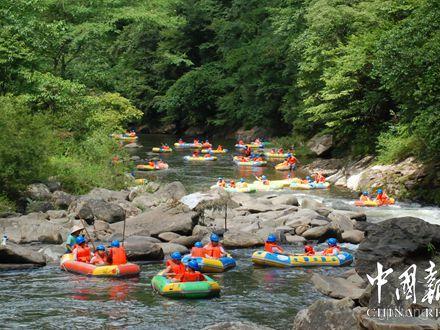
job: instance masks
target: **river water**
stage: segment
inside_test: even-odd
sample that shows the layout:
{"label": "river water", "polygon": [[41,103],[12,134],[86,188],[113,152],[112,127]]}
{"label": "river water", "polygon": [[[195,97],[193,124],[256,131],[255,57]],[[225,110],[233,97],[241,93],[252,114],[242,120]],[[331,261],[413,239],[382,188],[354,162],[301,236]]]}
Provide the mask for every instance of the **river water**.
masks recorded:
{"label": "river water", "polygon": [[[341,274],[350,268],[278,269],[261,269],[253,267],[250,260],[253,249],[231,250],[232,255],[237,259],[237,267],[227,273],[213,276],[222,285],[221,297],[209,300],[172,300],[156,295],[151,288],[151,278],[163,268],[163,264],[144,264],[140,278],[123,280],[90,278],[62,272],[55,266],[48,266],[40,269],[0,273],[0,328],[35,328],[56,329],[69,327],[95,329],[105,328],[154,329],[197,329],[222,321],[250,321],[277,329],[290,328],[297,312],[323,296],[314,289],[309,280],[313,272],[335,275]],[[246,177],[253,180],[253,175],[262,175],[262,169],[252,170],[240,170],[232,164],[232,154],[219,155],[219,161],[211,163],[191,164],[184,162],[182,157],[190,151],[180,151],[160,156],[170,164],[170,170],[143,174],[163,182],[179,180],[191,191],[204,190],[214,183],[217,177],[234,178]],[[377,221],[396,216],[416,216],[433,223],[440,223],[440,209],[407,203],[400,203],[395,207],[365,210],[371,220]],[[284,191],[296,194],[299,199],[312,196],[329,204],[342,201],[350,203],[357,195],[347,190],[333,188],[326,191],[304,192]],[[152,146],[159,146],[160,142],[175,143],[176,136],[149,135],[141,137],[140,142],[145,147],[131,151],[145,158]],[[278,173],[269,167],[263,172],[271,179],[285,178],[285,173]],[[232,146],[234,141],[219,141],[225,146]]]}

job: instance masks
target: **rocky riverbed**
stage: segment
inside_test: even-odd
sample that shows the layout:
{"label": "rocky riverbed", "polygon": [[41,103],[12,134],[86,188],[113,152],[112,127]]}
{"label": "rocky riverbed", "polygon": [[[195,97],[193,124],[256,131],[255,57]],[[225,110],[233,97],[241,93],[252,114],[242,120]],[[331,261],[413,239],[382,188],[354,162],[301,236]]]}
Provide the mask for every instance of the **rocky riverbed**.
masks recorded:
{"label": "rocky riverbed", "polygon": [[[179,181],[161,185],[151,182],[145,185],[119,191],[96,189],[83,196],[72,196],[54,187],[38,184],[30,186],[28,190],[30,213],[24,215],[10,214],[0,219],[0,233],[7,235],[9,240],[6,246],[0,247],[0,269],[17,269],[39,267],[49,264],[56,264],[64,251],[63,243],[73,225],[86,224],[87,231],[95,242],[107,244],[114,239],[122,239],[125,221],[125,240],[129,261],[161,261],[172,251],[178,250],[185,254],[196,241],[207,242],[210,233],[215,232],[221,235],[225,248],[252,248],[262,246],[269,232],[276,234],[280,242],[298,249],[306,239],[318,243],[335,236],[340,242],[359,244],[355,257],[355,266],[339,277],[323,274],[313,274],[311,281],[318,291],[332,298],[331,300],[317,301],[308,308],[298,313],[293,328],[298,329],[319,328],[323,322],[335,329],[347,329],[347,324],[352,328],[391,329],[395,320],[385,321],[367,316],[367,308],[378,306],[376,288],[368,283],[367,274],[373,275],[376,270],[376,262],[381,262],[384,267],[402,271],[412,264],[416,264],[421,273],[429,266],[428,261],[440,246],[440,227],[416,218],[407,217],[390,219],[377,224],[370,223],[365,213],[352,209],[343,203],[332,207],[312,198],[305,197],[299,201],[294,193],[269,193],[261,195],[229,194],[216,190],[189,194]],[[416,324],[421,328],[431,327],[434,321],[412,318],[399,320],[407,329],[410,324]],[[392,290],[384,290],[382,304],[396,304]],[[427,304],[415,305],[403,300],[398,304],[406,308],[426,308]],[[398,285],[400,280],[396,276],[389,279],[390,283]],[[421,285],[416,287],[419,295],[425,288]],[[37,206],[42,207],[38,212],[34,212]]]}

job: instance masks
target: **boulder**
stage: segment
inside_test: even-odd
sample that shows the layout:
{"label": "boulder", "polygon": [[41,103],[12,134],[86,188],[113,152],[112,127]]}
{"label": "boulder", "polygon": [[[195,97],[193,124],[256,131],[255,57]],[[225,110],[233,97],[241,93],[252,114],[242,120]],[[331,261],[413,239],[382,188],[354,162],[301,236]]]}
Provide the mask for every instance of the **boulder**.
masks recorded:
{"label": "boulder", "polygon": [[315,301],[313,304],[306,309],[299,311],[295,318],[292,330],[305,330],[328,329],[361,329],[353,311],[354,304],[353,300],[347,298],[340,300],[336,300],[332,299]]}
{"label": "boulder", "polygon": [[318,219],[313,219],[310,223],[311,226],[314,227],[320,226],[324,226],[330,223],[326,220]]}
{"label": "boulder", "polygon": [[304,198],[301,203],[301,207],[304,209],[308,209],[315,210],[322,208],[325,208],[325,205],[322,203],[313,199],[305,198]]}
{"label": "boulder", "polygon": [[298,235],[285,234],[285,238],[287,243],[292,244],[301,244],[305,242],[307,240],[303,237]]}
{"label": "boulder", "polygon": [[197,225],[193,228],[192,235],[193,236],[198,237],[199,239],[203,238],[203,237],[211,234],[212,233],[212,229],[208,227],[199,225]]}
{"label": "boulder", "polygon": [[311,240],[315,240],[319,239],[320,240],[324,240],[328,234],[331,229],[328,225],[326,226],[324,226],[314,227],[307,230],[300,235],[306,239]]}
{"label": "boulder", "polygon": [[37,242],[51,244],[59,244],[63,242],[67,234],[67,230],[62,226],[46,219],[46,215],[44,214],[32,213],[25,216],[20,217],[0,219],[0,232],[7,236],[10,241],[21,244],[22,243],[26,243]]}
{"label": "boulder", "polygon": [[187,192],[185,188],[181,182],[177,181],[176,181],[165,185],[159,188],[159,190],[155,193],[155,197],[160,199],[163,200],[169,200],[178,201],[182,198],[187,194]]}
{"label": "boulder", "polygon": [[50,210],[54,210],[54,206],[51,202],[47,201],[40,201],[42,200],[34,201],[33,200],[28,203],[26,210],[27,213],[31,213],[42,212],[44,213]]}
{"label": "boulder", "polygon": [[135,197],[132,201],[132,205],[137,208],[141,210],[141,211],[145,211],[157,205],[157,201],[153,195],[143,195]]}
{"label": "boulder", "polygon": [[228,231],[224,234],[223,241],[223,245],[227,248],[245,248],[259,246],[264,245],[264,239],[254,234],[238,231]]}
{"label": "boulder", "polygon": [[[194,226],[198,222],[197,213],[193,212],[183,212],[177,213],[173,212],[173,209],[169,209],[155,208],[157,209],[142,213],[137,216],[126,219],[126,235],[129,236],[135,235],[148,236],[157,236],[161,233],[166,232],[172,232],[183,235],[187,235],[191,234]],[[113,230],[118,233],[122,233],[124,223],[120,222],[111,225]]]}
{"label": "boulder", "polygon": [[271,328],[257,324],[248,322],[235,321],[231,322],[229,321],[227,322],[223,322],[211,325],[208,326],[203,328],[202,330],[270,330],[273,328]]}
{"label": "boulder", "polygon": [[93,220],[102,220],[111,223],[119,222],[125,220],[125,212],[123,208],[116,204],[107,202],[103,200],[99,199],[91,199],[86,197],[82,197],[71,204],[69,208],[69,212],[73,213],[76,218],[81,219],[92,221]]}
{"label": "boulder", "polygon": [[138,236],[132,236],[125,239],[124,245],[127,253],[127,257],[129,261],[144,261],[163,260],[164,256],[164,253],[160,245],[154,243],[150,241],[148,237]]}
{"label": "boulder", "polygon": [[99,231],[105,231],[110,230],[110,226],[108,222],[101,220],[96,220],[93,225],[94,226],[94,230]]}
{"label": "boulder", "polygon": [[60,245],[49,245],[39,250],[38,252],[42,254],[44,257],[47,264],[59,264],[61,256],[65,253],[66,248],[64,246]]}
{"label": "boulder", "polygon": [[298,200],[297,200],[296,196],[289,194],[284,194],[271,199],[270,200],[273,205],[286,205],[299,206]]}
{"label": "boulder", "polygon": [[216,190],[212,190],[204,193],[198,192],[194,193],[184,196],[180,199],[180,202],[187,206],[189,209],[194,210],[199,208],[203,208],[206,205],[217,203],[222,203],[225,197],[222,191]]}
{"label": "boulder", "polygon": [[274,205],[271,203],[259,203],[251,202],[243,205],[237,208],[237,211],[244,211],[252,213],[259,213],[272,211],[281,210],[285,209],[285,206],[281,205]]}
{"label": "boulder", "polygon": [[142,212],[141,209],[138,208],[128,201],[115,201],[113,203],[119,206],[124,210],[126,218],[135,216],[141,213]]}
{"label": "boulder", "polygon": [[133,143],[129,143],[124,145],[123,148],[131,149],[136,148],[141,148],[142,146],[134,142]]}
{"label": "boulder", "polygon": [[350,243],[357,244],[361,243],[365,237],[363,231],[358,230],[354,229],[356,230],[351,230],[343,232],[341,236],[342,237],[342,241]]}
{"label": "boulder", "polygon": [[336,299],[349,298],[354,300],[358,300],[365,291],[356,283],[351,282],[350,280],[339,277],[327,276],[314,273],[311,280],[317,290],[325,295],[329,296]]}
{"label": "boulder", "polygon": [[67,212],[64,210],[50,210],[46,212],[50,220],[54,219],[58,219],[67,217]]}
{"label": "boulder", "polygon": [[45,183],[45,184],[51,193],[61,190],[62,188],[61,182],[52,180],[50,180]]}
{"label": "boulder", "polygon": [[295,228],[302,225],[309,225],[313,219],[326,220],[316,212],[312,210],[308,209],[301,209],[294,213],[290,214],[281,218],[285,223],[285,225]]}
{"label": "boulder", "polygon": [[360,323],[365,329],[384,330],[438,330],[439,328],[438,320],[431,319],[423,317],[395,317],[384,319],[381,317],[369,317],[366,313],[360,316]]}
{"label": "boulder", "polygon": [[301,235],[305,232],[310,229],[310,226],[308,225],[301,225],[295,228],[295,232],[297,235]]}
{"label": "boulder", "polygon": [[321,135],[322,134],[317,134],[308,141],[307,145],[311,151],[315,153],[318,156],[322,156],[326,154],[330,151],[333,146],[333,137],[331,134],[327,134]]}
{"label": "boulder", "polygon": [[115,191],[102,188],[95,188],[89,192],[86,196],[90,198],[91,199],[98,199],[103,200],[107,202],[118,201],[123,201],[128,200],[128,197],[129,191]]}
{"label": "boulder", "polygon": [[163,232],[158,235],[158,238],[162,240],[163,241],[168,242],[172,241],[172,240],[180,237],[182,235],[177,234],[173,232]]}
{"label": "boulder", "polygon": [[41,201],[45,201],[51,199],[51,193],[49,189],[45,184],[41,183],[35,183],[37,184],[32,184],[27,187],[26,192],[26,196],[30,198],[32,200]]}
{"label": "boulder", "polygon": [[6,246],[0,246],[0,264],[33,264],[41,266],[45,266],[46,262],[43,254],[34,251],[30,249],[11,242],[8,242]]}
{"label": "boulder", "polygon": [[52,201],[56,209],[68,209],[71,203],[75,202],[76,197],[65,192],[61,191],[55,191],[52,195]]}
{"label": "boulder", "polygon": [[181,236],[179,237],[174,239],[169,243],[173,243],[177,244],[182,245],[188,248],[192,248],[196,242],[201,240],[201,237],[199,240],[199,237],[195,236]]}
{"label": "boulder", "polygon": [[188,248],[182,245],[174,243],[160,243],[156,244],[159,245],[161,247],[163,251],[166,256],[171,254],[172,252],[177,251],[181,253],[182,255],[185,254],[189,253],[189,252]]}
{"label": "boulder", "polygon": [[336,232],[341,233],[345,232],[346,231],[350,231],[354,229],[353,223],[350,218],[346,215],[337,211],[332,211],[334,212],[330,213],[328,217],[331,221],[331,226]]}

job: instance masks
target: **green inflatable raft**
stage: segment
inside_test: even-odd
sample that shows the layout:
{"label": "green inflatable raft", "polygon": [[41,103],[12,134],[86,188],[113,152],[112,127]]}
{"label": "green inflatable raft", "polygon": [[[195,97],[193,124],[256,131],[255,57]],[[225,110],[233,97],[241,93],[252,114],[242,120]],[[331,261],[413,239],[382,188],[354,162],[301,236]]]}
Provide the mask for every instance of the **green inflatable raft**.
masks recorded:
{"label": "green inflatable raft", "polygon": [[154,290],[161,295],[166,297],[173,298],[196,299],[205,298],[209,298],[219,296],[220,292],[220,287],[218,283],[211,278],[205,275],[204,274],[206,281],[190,282],[174,282],[160,272],[159,274],[153,277],[152,282],[152,286]]}

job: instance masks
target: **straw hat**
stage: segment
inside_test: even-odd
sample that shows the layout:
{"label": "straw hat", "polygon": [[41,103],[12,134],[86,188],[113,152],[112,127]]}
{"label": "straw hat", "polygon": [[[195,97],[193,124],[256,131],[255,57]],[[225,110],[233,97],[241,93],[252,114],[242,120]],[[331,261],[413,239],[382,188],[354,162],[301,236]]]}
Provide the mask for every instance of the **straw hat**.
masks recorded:
{"label": "straw hat", "polygon": [[78,232],[84,230],[84,227],[82,226],[76,225],[74,226],[73,226],[70,233],[72,234],[76,232]]}

